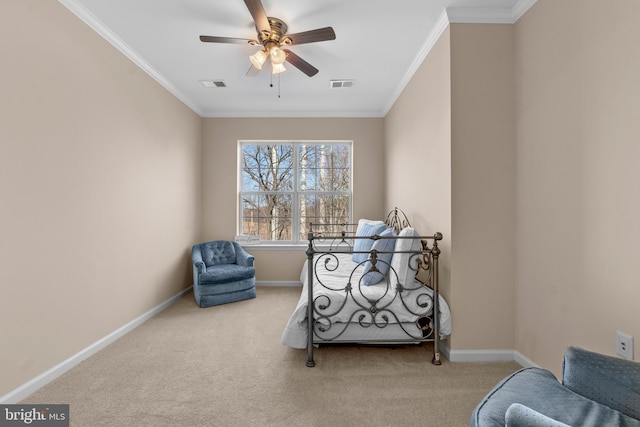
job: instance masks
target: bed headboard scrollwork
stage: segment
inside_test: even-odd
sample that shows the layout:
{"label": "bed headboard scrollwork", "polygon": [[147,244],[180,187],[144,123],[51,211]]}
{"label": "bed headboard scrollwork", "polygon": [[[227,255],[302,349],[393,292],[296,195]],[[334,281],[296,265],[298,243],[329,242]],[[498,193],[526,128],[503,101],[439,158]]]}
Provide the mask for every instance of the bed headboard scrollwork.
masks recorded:
{"label": "bed headboard scrollwork", "polygon": [[400,233],[401,230],[407,227],[412,227],[405,213],[399,208],[396,207],[392,210],[391,210],[384,221],[387,227],[394,228],[396,233]]}

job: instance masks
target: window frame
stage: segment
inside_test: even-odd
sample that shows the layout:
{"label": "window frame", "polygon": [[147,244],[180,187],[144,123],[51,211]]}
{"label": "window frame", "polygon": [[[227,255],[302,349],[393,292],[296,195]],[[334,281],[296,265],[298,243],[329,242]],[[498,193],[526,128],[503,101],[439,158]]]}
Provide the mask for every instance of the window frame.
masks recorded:
{"label": "window frame", "polygon": [[[291,190],[282,191],[278,194],[292,194],[291,240],[260,240],[258,246],[254,243],[250,246],[274,247],[279,248],[307,246],[307,239],[301,237],[301,231],[300,204],[301,197],[306,194],[329,195],[348,195],[348,222],[352,222],[353,210],[354,145],[352,140],[272,140],[238,140],[237,149],[237,194],[236,235],[242,234],[243,220],[243,195],[253,195],[269,193],[264,191],[242,191],[244,169],[242,159],[244,145],[293,145],[293,158],[297,160],[293,161],[293,184]],[[349,145],[349,191],[301,191],[299,183],[299,148],[304,145]]]}

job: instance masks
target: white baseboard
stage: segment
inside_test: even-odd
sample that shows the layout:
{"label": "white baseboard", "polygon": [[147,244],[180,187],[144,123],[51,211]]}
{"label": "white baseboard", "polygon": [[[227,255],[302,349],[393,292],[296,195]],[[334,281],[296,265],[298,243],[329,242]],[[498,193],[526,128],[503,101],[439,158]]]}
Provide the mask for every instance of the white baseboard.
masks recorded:
{"label": "white baseboard", "polygon": [[441,350],[447,359],[452,362],[503,362],[512,361],[517,363],[524,368],[531,367],[540,367],[518,351],[512,350],[450,350],[445,344],[440,344]]}
{"label": "white baseboard", "polygon": [[452,362],[482,362],[515,361],[515,350],[449,350],[449,354],[448,359]]}
{"label": "white baseboard", "polygon": [[162,311],[171,305],[178,299],[191,290],[191,287],[183,290],[174,296],[96,342],[55,366],[1,397],[0,398],[0,404],[13,404],[17,403],[88,358],[137,327],[149,319]]}
{"label": "white baseboard", "polygon": [[302,287],[302,283],[299,281],[256,281],[256,286],[275,287]]}

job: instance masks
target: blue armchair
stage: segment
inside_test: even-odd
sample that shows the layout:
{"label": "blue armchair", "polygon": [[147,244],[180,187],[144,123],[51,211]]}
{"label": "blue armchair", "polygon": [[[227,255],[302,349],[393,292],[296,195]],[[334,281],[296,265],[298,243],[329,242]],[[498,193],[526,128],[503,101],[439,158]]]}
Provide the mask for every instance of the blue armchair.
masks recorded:
{"label": "blue armchair", "polygon": [[600,354],[575,347],[569,347],[564,355],[562,384],[550,371],[539,368],[525,368],[503,379],[479,404],[473,412],[470,423],[471,427],[505,426],[520,427],[565,427],[569,426],[580,427],[628,426],[640,427],[640,363]]}
{"label": "blue armchair", "polygon": [[249,254],[237,243],[223,240],[218,240],[194,245],[192,249],[193,275],[193,288],[195,300],[200,307],[206,307],[244,300],[256,297],[254,257]]}

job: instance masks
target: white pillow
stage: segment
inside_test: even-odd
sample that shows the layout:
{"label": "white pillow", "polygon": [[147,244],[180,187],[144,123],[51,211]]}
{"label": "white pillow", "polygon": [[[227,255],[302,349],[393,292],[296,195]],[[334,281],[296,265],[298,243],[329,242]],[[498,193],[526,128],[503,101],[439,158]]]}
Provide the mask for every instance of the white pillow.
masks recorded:
{"label": "white pillow", "polygon": [[[413,284],[416,272],[418,257],[410,253],[394,253],[391,263],[391,268],[397,273],[399,282],[403,285]],[[419,251],[421,247],[420,239],[416,238],[412,239],[406,238],[400,238],[396,240],[395,251]],[[418,232],[411,227],[406,227],[399,233],[398,237],[415,237],[419,236]],[[411,261],[413,269],[408,265]]]}

